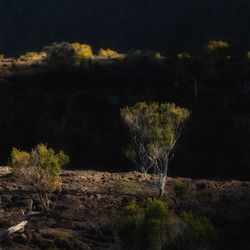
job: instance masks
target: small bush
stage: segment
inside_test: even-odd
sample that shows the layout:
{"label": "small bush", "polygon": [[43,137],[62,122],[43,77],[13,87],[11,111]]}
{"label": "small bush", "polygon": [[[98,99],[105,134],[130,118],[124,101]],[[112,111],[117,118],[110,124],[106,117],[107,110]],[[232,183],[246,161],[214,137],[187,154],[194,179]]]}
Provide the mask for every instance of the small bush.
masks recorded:
{"label": "small bush", "polygon": [[217,238],[214,228],[210,220],[204,217],[196,217],[190,212],[184,212],[181,216],[182,219],[185,224],[185,228],[182,240],[184,244],[188,246],[189,245],[188,249],[192,249],[192,247],[196,246],[196,249],[213,249]]}
{"label": "small bush", "polygon": [[24,185],[38,193],[41,202],[45,209],[48,210],[50,206],[50,193],[59,188],[61,183],[59,176],[63,165],[69,161],[69,157],[61,151],[57,153],[52,149],[43,144],[39,144],[36,148],[33,149],[29,152],[23,151],[14,147],[11,153],[11,157],[10,166],[12,167],[13,173],[20,181]]}
{"label": "small bush", "polygon": [[174,186],[174,190],[177,197],[181,199],[185,197],[187,192],[187,188],[186,187],[183,183],[179,182],[175,182],[173,188]]}
{"label": "small bush", "polygon": [[0,61],[4,59],[4,55],[2,54],[0,54]]}
{"label": "small bush", "polygon": [[180,216],[175,215],[172,211],[170,211],[166,203],[161,200],[153,200],[149,199],[142,205],[140,205],[135,202],[133,202],[124,209],[124,217],[118,232],[118,234],[121,240],[123,249],[149,250],[189,250],[198,249],[209,250],[214,249],[216,238],[216,234],[212,223],[206,217],[195,217],[191,212],[187,213],[185,212]]}
{"label": "small bush", "polygon": [[70,44],[66,43],[53,43],[53,44],[44,48],[44,50],[46,54],[45,60],[44,61],[47,66],[52,69],[69,68],[74,67],[78,62],[78,57],[76,51]]}
{"label": "small bush", "polygon": [[98,53],[99,56],[105,58],[114,58],[118,56],[119,54],[119,53],[113,50],[109,49],[100,49]]}
{"label": "small bush", "polygon": [[140,183],[133,181],[116,181],[118,182],[114,183],[114,189],[118,191],[133,190],[137,190],[142,189],[142,185]]}
{"label": "small bush", "polygon": [[69,44],[75,51],[77,58],[77,63],[82,63],[80,62],[84,59],[91,59],[93,56],[93,52],[91,46],[87,44],[74,43],[70,43],[72,44]]}
{"label": "small bush", "polygon": [[20,56],[21,59],[24,60],[40,59],[43,59],[41,58],[45,57],[46,54],[43,52],[26,52],[25,54]]}
{"label": "small bush", "polygon": [[139,250],[154,249],[158,249],[158,246],[161,245],[162,239],[163,239],[164,227],[166,220],[169,215],[169,209],[166,203],[160,200],[153,199],[149,199],[141,206],[140,206],[134,202],[129,205],[125,208],[125,219],[118,231],[118,233],[122,241],[123,245],[122,244],[123,249],[134,249]]}

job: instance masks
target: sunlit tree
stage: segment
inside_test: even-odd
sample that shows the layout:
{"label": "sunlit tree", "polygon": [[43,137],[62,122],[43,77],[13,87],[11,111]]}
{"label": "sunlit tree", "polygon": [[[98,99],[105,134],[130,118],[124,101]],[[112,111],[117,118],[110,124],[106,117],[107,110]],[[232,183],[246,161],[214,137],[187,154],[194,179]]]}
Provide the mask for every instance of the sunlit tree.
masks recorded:
{"label": "sunlit tree", "polygon": [[121,116],[122,118],[128,126],[131,134],[132,142],[132,146],[126,150],[126,154],[145,174],[152,169],[159,176],[159,180],[158,184],[159,188],[159,196],[162,197],[164,193],[168,169],[168,164],[173,155],[173,149],[181,134],[181,132],[185,122],[188,118],[190,114],[187,109],[179,107],[174,104],[166,103],[161,104],[156,102],[152,103],[139,102],[135,106],[127,107],[121,109]]}

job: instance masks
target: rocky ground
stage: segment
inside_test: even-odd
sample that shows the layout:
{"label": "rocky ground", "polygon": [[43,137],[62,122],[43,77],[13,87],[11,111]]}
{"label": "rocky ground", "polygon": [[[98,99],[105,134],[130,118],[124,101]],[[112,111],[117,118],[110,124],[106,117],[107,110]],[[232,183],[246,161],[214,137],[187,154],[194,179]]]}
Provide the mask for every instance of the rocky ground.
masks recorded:
{"label": "rocky ground", "polygon": [[[52,250],[71,249],[117,249],[114,231],[115,226],[119,223],[119,217],[122,213],[123,208],[132,200],[142,200],[146,197],[154,197],[157,191],[153,183],[154,176],[147,176],[151,181],[145,180],[143,175],[137,172],[121,173],[116,173],[89,171],[64,171],[62,175],[63,184],[61,192],[53,210],[48,214],[41,213],[32,217],[24,231],[16,233],[0,242],[0,249],[6,250],[29,249],[48,249]],[[219,236],[219,249],[250,249],[250,182],[231,180],[224,181],[218,180],[197,180],[185,178],[168,178],[165,199],[176,212],[184,209],[189,210],[196,214],[210,217],[215,226]],[[0,172],[0,232],[22,221],[24,217],[23,213],[28,214],[31,210],[41,212],[41,207],[37,195],[22,187],[11,175],[8,168],[1,167]],[[55,201],[56,194],[51,200]]]}

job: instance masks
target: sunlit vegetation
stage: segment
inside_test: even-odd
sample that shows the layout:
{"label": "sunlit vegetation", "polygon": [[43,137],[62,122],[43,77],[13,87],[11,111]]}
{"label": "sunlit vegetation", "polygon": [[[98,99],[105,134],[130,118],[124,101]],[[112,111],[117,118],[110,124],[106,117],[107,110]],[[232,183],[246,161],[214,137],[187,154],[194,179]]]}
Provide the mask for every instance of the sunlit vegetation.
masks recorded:
{"label": "sunlit vegetation", "polygon": [[75,51],[77,57],[78,63],[82,63],[80,62],[84,59],[91,59],[93,56],[93,52],[91,46],[86,44],[75,43],[71,43],[70,46],[72,46],[72,47]]}
{"label": "sunlit vegetation", "polygon": [[57,153],[52,149],[43,144],[39,144],[38,146],[31,150],[31,152],[23,151],[16,148],[13,148],[11,155],[10,165],[14,174],[18,180],[28,188],[34,191],[38,194],[43,207],[47,212],[50,208],[50,199],[51,193],[57,189],[60,189],[61,182],[60,177],[62,166],[69,162],[69,157],[61,151]]}
{"label": "sunlit vegetation", "polygon": [[168,172],[168,166],[169,162],[173,157],[173,149],[181,134],[185,122],[188,118],[190,114],[187,109],[178,107],[174,104],[166,103],[161,104],[159,103],[150,103],[140,102],[131,107],[126,107],[121,110],[121,117],[128,126],[131,134],[132,141],[131,148],[127,151],[127,155],[139,168],[142,172],[147,173],[151,170],[159,176],[159,196],[162,197],[164,193],[166,180]]}
{"label": "sunlit vegetation", "polygon": [[216,57],[224,58],[228,58],[230,55],[230,47],[228,43],[224,41],[218,40],[212,40],[214,41],[210,41],[206,46],[205,44],[205,49],[208,54]]}
{"label": "sunlit vegetation", "polygon": [[21,59],[24,60],[37,60],[41,59],[40,60],[44,58],[46,55],[44,52],[26,52],[25,54],[20,56]]}
{"label": "sunlit vegetation", "polygon": [[98,56],[105,58],[114,58],[119,56],[119,53],[115,51],[108,48],[109,49],[100,49],[98,53]]}

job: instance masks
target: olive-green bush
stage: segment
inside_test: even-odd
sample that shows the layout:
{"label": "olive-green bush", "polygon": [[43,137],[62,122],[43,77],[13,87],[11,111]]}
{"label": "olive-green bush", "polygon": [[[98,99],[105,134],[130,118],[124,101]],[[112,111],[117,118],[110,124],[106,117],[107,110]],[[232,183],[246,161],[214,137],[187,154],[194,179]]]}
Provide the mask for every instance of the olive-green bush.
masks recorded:
{"label": "olive-green bush", "polygon": [[124,208],[124,215],[121,220],[121,223],[118,229],[118,235],[120,239],[122,249],[141,250],[186,250],[200,249],[209,250],[214,249],[217,237],[212,223],[206,217],[196,217],[190,212],[184,212],[179,216],[169,209],[168,205],[164,201],[155,199],[148,199],[142,204],[140,204],[133,202]]}
{"label": "olive-green bush", "polygon": [[18,178],[21,183],[29,189],[33,190],[38,193],[41,202],[45,210],[49,210],[50,206],[50,194],[57,189],[59,189],[61,184],[60,175],[62,168],[64,164],[68,163],[69,157],[61,151],[57,153],[52,149],[43,144],[39,144],[33,149],[29,152],[20,150],[16,148],[12,148],[10,164],[13,174]]}

